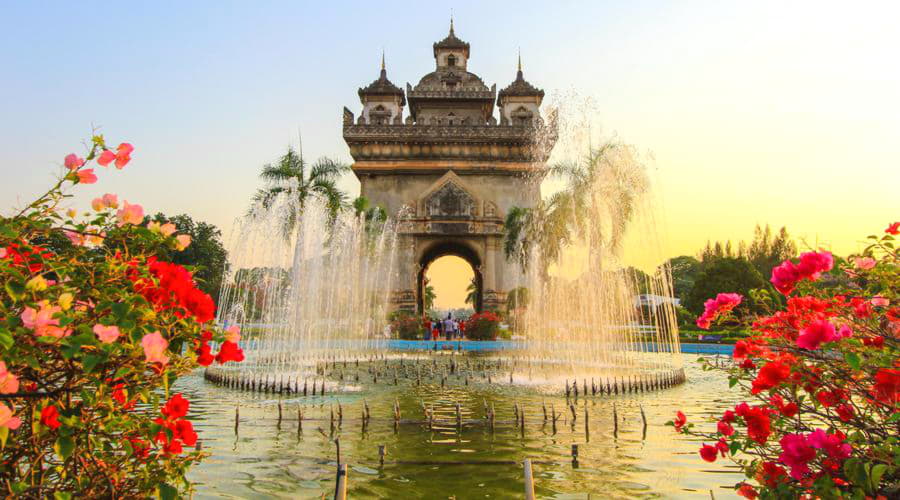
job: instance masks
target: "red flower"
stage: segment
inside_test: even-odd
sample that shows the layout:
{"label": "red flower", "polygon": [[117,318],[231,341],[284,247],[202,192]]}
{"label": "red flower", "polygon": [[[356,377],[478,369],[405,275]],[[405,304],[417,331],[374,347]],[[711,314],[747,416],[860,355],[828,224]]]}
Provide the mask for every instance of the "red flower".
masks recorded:
{"label": "red flower", "polygon": [[717,458],[718,453],[718,449],[714,446],[703,444],[699,451],[700,455],[702,459],[708,462],[715,462]]}
{"label": "red flower", "polygon": [[725,422],[730,423],[734,422],[735,418],[735,414],[734,412],[730,410],[726,410],[723,414],[722,418],[721,420]]}
{"label": "red flower", "polygon": [[747,428],[747,433],[750,438],[760,444],[765,444],[771,432],[771,421],[768,413],[764,408],[758,407],[751,408],[746,403],[742,403],[735,408],[738,415],[743,417]]}
{"label": "red flower", "polygon": [[893,235],[897,235],[900,234],[900,222],[893,222],[895,223],[891,223],[885,230],[885,234],[886,233]]}
{"label": "red flower", "polygon": [[855,412],[853,407],[849,404],[845,403],[837,406],[835,410],[839,417],[843,422],[849,422],[855,416]]}
{"label": "red flower", "polygon": [[734,432],[733,426],[723,420],[720,420],[717,425],[717,432],[725,436],[731,436]]}
{"label": "red flower", "polygon": [[149,454],[149,445],[144,441],[138,438],[128,438],[132,448],[134,456],[141,458],[146,458]]}
{"label": "red flower", "polygon": [[55,430],[61,425],[58,420],[59,412],[57,408],[53,405],[48,405],[43,408],[41,412],[40,423],[50,428]]}
{"label": "red flower", "polygon": [[873,395],[879,401],[891,405],[896,405],[900,400],[900,370],[896,369],[882,368],[876,373],[875,378],[876,382],[873,386]]}
{"label": "red flower", "polygon": [[226,341],[222,343],[219,353],[216,356],[216,361],[220,364],[230,361],[240,362],[244,360],[244,356],[243,352],[237,343]]}
{"label": "red flower", "polygon": [[161,413],[170,419],[177,419],[185,416],[188,412],[190,403],[179,393],[174,395],[164,406],[161,411]]}
{"label": "red flower", "polygon": [[676,417],[674,421],[675,430],[680,433],[682,429],[687,422],[685,414],[680,410],[676,412]]}
{"label": "red flower", "polygon": [[182,445],[180,440],[176,439],[172,439],[172,440],[168,442],[164,445],[163,450],[166,455],[173,455],[182,453],[183,450]]}
{"label": "red flower", "polygon": [[204,341],[199,348],[198,353],[197,362],[202,366],[209,366],[214,361],[215,357],[211,353],[211,349],[207,342]]}
{"label": "red flower", "polygon": [[183,419],[176,422],[174,432],[174,436],[178,439],[182,440],[186,446],[194,446],[197,441],[198,435],[193,429],[192,423],[187,420]]}
{"label": "red flower", "polygon": [[844,392],[839,389],[836,389],[832,391],[820,391],[815,394],[816,398],[824,407],[828,408],[836,406],[846,399]]}
{"label": "red flower", "polygon": [[786,481],[787,471],[782,467],[773,462],[764,462],[761,469],[757,471],[756,480],[760,483],[772,488],[776,487],[778,484]]}
{"label": "red flower", "polygon": [[867,346],[879,348],[879,349],[883,347],[884,343],[884,338],[881,336],[875,336],[873,337],[869,337],[863,338],[863,345]]}
{"label": "red flower", "polygon": [[757,498],[758,494],[754,488],[750,485],[746,483],[741,483],[741,484],[737,491],[738,495],[751,500]]}
{"label": "red flower", "polygon": [[727,442],[724,438],[720,438],[717,442],[715,446],[717,450],[718,450],[723,458],[725,457],[727,452],[729,451],[729,447]]}
{"label": "red flower", "polygon": [[777,386],[789,377],[790,373],[790,367],[780,361],[772,361],[763,366],[758,373],[756,378],[752,383],[751,394],[757,394],[765,390],[768,390]]}

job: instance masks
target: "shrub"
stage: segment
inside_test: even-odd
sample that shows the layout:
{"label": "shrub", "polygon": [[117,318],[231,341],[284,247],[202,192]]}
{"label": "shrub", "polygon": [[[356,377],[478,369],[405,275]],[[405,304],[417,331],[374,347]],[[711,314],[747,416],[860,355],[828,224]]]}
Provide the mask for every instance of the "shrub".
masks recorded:
{"label": "shrub", "polygon": [[[736,486],[739,494],[748,498],[898,498],[900,491],[898,428],[900,421],[900,312],[897,302],[900,297],[900,262],[893,242],[900,223],[893,223],[882,237],[870,236],[871,244],[861,254],[835,264],[848,279],[819,279],[835,267],[834,257],[826,252],[803,253],[797,262],[788,260],[773,269],[771,283],[788,298],[784,308],[753,319],[754,336],[736,343],[733,366],[725,368],[731,386],[737,386],[749,400],[724,413],[716,424],[716,432],[699,432],[680,411],[672,424],[680,431],[705,438],[711,442],[700,449],[701,458],[712,463],[720,456],[732,459],[755,484],[743,483]],[[711,299],[704,314],[706,321],[731,314],[717,310],[718,301]],[[717,369],[709,363],[703,369]]]}
{"label": "shrub", "polygon": [[[59,205],[70,196],[62,190],[73,185],[96,183],[97,177],[85,163],[94,160],[102,167],[114,162],[119,170],[128,164],[133,147],[123,142],[113,152],[100,136],[94,138],[86,160],[71,154],[65,158],[66,171],[50,190],[11,218],[0,218],[0,469],[4,496],[73,498],[172,497],[189,487],[184,477],[187,468],[204,456],[199,451],[185,452],[184,447],[195,447],[198,437],[188,419],[189,402],[179,394],[169,395],[169,388],[179,376],[202,364],[243,360],[236,327],[226,333],[212,327],[215,303],[195,285],[189,269],[156,259],[156,253],[185,249],[191,241],[173,225],[143,224],[143,208],[108,194],[93,201],[91,210],[79,216],[73,209],[63,213]],[[213,355],[210,341],[222,342],[218,354]]]}
{"label": "shrub", "polygon": [[424,328],[420,317],[407,313],[394,315],[394,319],[391,323],[391,328],[397,337],[404,340],[418,340],[424,338]]}
{"label": "shrub", "polygon": [[465,336],[471,340],[491,340],[496,339],[500,321],[499,317],[493,312],[488,311],[474,314],[465,322]]}

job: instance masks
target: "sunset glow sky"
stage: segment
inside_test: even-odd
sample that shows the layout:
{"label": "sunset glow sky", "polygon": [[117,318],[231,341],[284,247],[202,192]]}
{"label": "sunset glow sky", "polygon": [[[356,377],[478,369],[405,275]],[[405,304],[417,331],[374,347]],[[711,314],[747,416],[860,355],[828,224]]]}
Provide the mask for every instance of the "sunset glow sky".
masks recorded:
{"label": "sunset glow sky", "polygon": [[[865,235],[879,233],[900,215],[900,82],[898,8],[896,3],[752,2],[521,2],[453,2],[457,36],[472,44],[470,70],[502,88],[515,78],[516,51],[521,48],[527,79],[548,92],[592,100],[591,133],[598,138],[614,136],[647,154],[658,200],[664,255],[695,254],[707,240],[750,239],[755,224],[786,225],[793,236],[844,255],[860,248]],[[316,2],[152,2],[148,3],[58,2],[7,2],[0,17],[0,92],[0,149],[4,156],[0,200],[5,214],[45,189],[68,152],[84,152],[81,143],[95,125],[115,143],[126,139],[137,147],[125,172],[100,171],[98,184],[81,188],[73,203],[86,207],[90,198],[109,191],[152,212],[186,213],[229,230],[258,186],[259,166],[278,157],[302,132],[305,155],[351,159],[341,136],[341,106],[360,110],[356,89],[376,79],[382,48],[386,53],[389,78],[402,87],[432,70],[431,44],[446,35],[450,11],[426,9],[422,2]],[[458,284],[459,267],[432,270],[441,306],[461,305],[465,284]],[[341,185],[355,197],[359,184],[349,176]]]}

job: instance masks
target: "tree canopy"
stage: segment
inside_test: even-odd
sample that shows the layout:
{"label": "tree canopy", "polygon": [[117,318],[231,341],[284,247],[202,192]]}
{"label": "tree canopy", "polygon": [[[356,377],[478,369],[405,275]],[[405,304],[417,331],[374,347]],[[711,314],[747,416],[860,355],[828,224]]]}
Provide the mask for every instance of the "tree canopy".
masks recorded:
{"label": "tree canopy", "polygon": [[703,267],[684,303],[685,307],[694,314],[700,314],[704,308],[703,304],[708,298],[713,298],[719,293],[738,293],[746,297],[750,297],[750,290],[767,287],[768,283],[754,266],[746,258],[732,257],[721,257],[714,260]]}

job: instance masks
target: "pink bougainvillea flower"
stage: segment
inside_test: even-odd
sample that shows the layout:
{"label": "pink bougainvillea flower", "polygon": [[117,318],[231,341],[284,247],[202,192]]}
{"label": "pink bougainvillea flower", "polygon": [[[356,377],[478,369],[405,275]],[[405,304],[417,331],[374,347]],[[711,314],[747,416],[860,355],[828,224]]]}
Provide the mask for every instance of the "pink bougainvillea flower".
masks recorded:
{"label": "pink bougainvillea flower", "polygon": [[896,235],[900,234],[900,222],[892,222],[885,230],[885,232],[892,235]]}
{"label": "pink bougainvillea flower", "polygon": [[793,290],[798,282],[805,279],[812,280],[817,280],[822,272],[830,271],[833,267],[833,257],[830,252],[824,251],[822,252],[807,252],[800,255],[799,263],[795,264],[790,260],[785,261],[777,267],[773,268],[770,280],[777,290],[785,295],[790,294]]}
{"label": "pink bougainvillea flower", "polygon": [[104,150],[100,155],[97,160],[98,164],[105,167],[109,165],[113,161],[116,159],[116,154],[110,150]]}
{"label": "pink bougainvillea flower", "polygon": [[838,331],[838,335],[842,338],[847,338],[852,337],[853,333],[853,331],[851,327],[847,325],[842,325]]}
{"label": "pink bougainvillea flower", "polygon": [[873,306],[880,307],[886,307],[890,305],[890,300],[886,298],[880,296],[876,296],[871,299],[870,302]]}
{"label": "pink bougainvillea flower", "polygon": [[85,161],[84,159],[79,157],[73,153],[68,155],[64,159],[64,166],[70,170],[74,170],[84,165]]}
{"label": "pink bougainvillea flower", "polygon": [[827,433],[821,429],[817,429],[807,435],[807,441],[809,445],[816,449],[824,450],[830,458],[837,460],[843,460],[849,458],[852,452],[852,447],[844,441],[843,437],[839,435]]}
{"label": "pink bougainvillea flower", "polygon": [[871,257],[857,257],[853,259],[853,261],[855,267],[862,270],[869,270],[875,267],[877,263],[875,259]]}
{"label": "pink bougainvillea flower", "polygon": [[805,328],[801,330],[796,342],[799,347],[809,350],[818,350],[822,343],[827,342],[833,342],[842,338],[836,332],[835,326],[826,320],[818,320],[810,323]]}
{"label": "pink bougainvillea flower", "polygon": [[87,240],[84,234],[67,229],[63,229],[63,233],[71,243],[75,246],[84,246]]}
{"label": "pink bougainvillea flower", "polygon": [[96,182],[97,178],[95,174],[93,169],[84,169],[77,172],[77,176],[80,184],[92,184]]}
{"label": "pink bougainvillea flower", "polygon": [[21,420],[17,417],[13,416],[13,410],[6,406],[6,404],[0,401],[0,428],[7,428],[11,430],[17,429],[21,424]]}
{"label": "pink bougainvillea flower", "polygon": [[186,234],[181,234],[176,237],[176,248],[178,251],[182,251],[186,249],[191,243],[191,236]]}
{"label": "pink bougainvillea flower", "polygon": [[235,343],[239,342],[241,338],[240,329],[239,325],[232,325],[225,329],[225,339],[226,341]]}
{"label": "pink bougainvillea flower", "polygon": [[102,198],[99,197],[92,200],[91,205],[92,209],[99,212],[103,210],[107,207],[106,206]]}
{"label": "pink bougainvillea flower", "polygon": [[783,450],[779,457],[779,461],[789,467],[791,477],[797,480],[802,480],[810,471],[808,464],[815,458],[816,452],[814,448],[810,445],[806,436],[799,434],[786,434],[779,442]]}
{"label": "pink bougainvillea flower", "polygon": [[104,154],[109,153],[106,157],[106,166],[113,158],[115,161],[115,165],[117,169],[122,169],[131,159],[130,154],[134,149],[132,145],[128,143],[120,143],[115,154],[110,151],[104,151]]}
{"label": "pink bougainvillea flower", "polygon": [[136,225],[143,222],[144,214],[142,206],[137,204],[130,204],[125,200],[122,207],[116,212],[118,222],[117,225],[121,227],[126,224],[132,224]]}
{"label": "pink bougainvillea flower", "polygon": [[18,379],[15,375],[8,371],[5,362],[0,361],[0,394],[9,394],[17,392],[19,388],[19,383]]}
{"label": "pink bougainvillea flower", "polygon": [[168,346],[168,341],[157,331],[143,336],[142,341],[142,345],[145,355],[146,362],[151,363],[158,363],[165,365],[168,363],[169,359],[165,353]]}
{"label": "pink bougainvillea flower", "polygon": [[93,331],[97,336],[101,342],[106,343],[111,343],[116,341],[121,334],[117,326],[106,326],[99,324],[93,326]]}
{"label": "pink bougainvillea flower", "polygon": [[35,336],[48,336],[56,338],[61,338],[70,334],[72,330],[64,330],[58,326],[60,321],[52,316],[62,311],[61,306],[51,306],[48,301],[44,300],[38,304],[41,309],[36,309],[26,306],[20,316],[24,326],[34,331]]}
{"label": "pink bougainvillea flower", "polygon": [[109,208],[114,208],[112,209],[118,208],[118,200],[117,195],[109,193],[103,195],[102,199],[105,205]]}
{"label": "pink bougainvillea flower", "polygon": [[720,293],[713,299],[708,299],[704,304],[704,312],[697,318],[696,322],[697,326],[703,329],[708,329],[712,321],[717,317],[730,311],[742,302],[742,295],[735,293]]}

